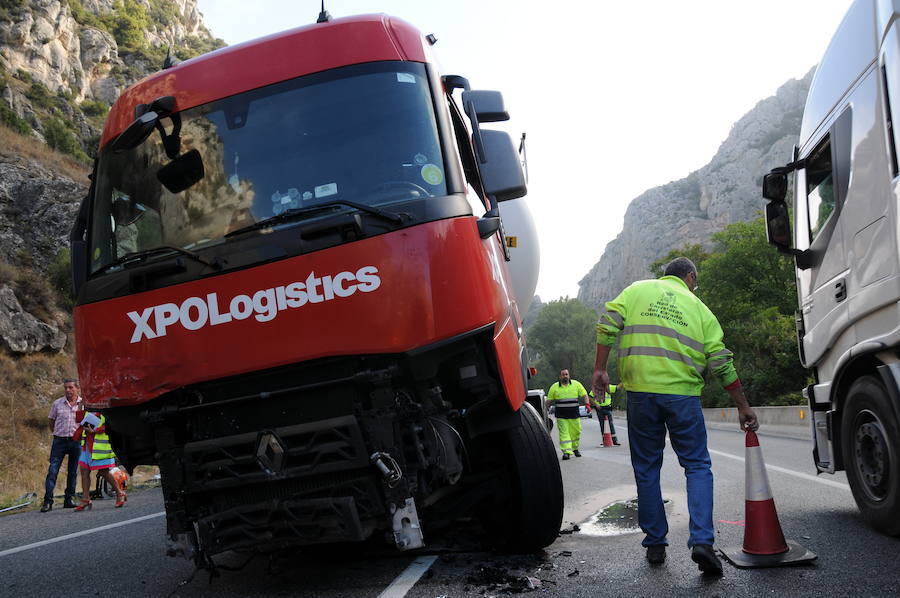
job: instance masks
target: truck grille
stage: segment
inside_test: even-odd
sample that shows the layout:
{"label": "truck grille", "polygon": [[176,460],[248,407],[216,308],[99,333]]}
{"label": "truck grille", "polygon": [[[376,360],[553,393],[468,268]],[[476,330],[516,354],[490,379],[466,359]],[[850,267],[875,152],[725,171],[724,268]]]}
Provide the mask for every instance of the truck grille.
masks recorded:
{"label": "truck grille", "polygon": [[[367,451],[355,416],[349,415],[307,423],[195,442],[186,443],[183,448],[185,487],[189,493],[223,489],[244,484],[316,475],[369,467]],[[283,462],[279,471],[271,471],[257,456],[260,440],[265,433],[275,434],[284,451]]]}

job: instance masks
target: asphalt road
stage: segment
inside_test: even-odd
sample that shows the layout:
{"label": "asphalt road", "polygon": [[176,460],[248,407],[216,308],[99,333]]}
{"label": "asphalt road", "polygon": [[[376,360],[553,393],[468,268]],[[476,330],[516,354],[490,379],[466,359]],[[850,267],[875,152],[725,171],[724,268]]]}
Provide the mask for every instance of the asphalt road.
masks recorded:
{"label": "asphalt road", "polygon": [[[496,596],[522,592],[559,596],[813,596],[839,594],[872,596],[900,594],[900,539],[882,536],[862,524],[843,475],[814,477],[808,441],[759,433],[784,534],[819,555],[813,566],[772,569],[740,570],[726,563],[722,578],[704,578],[689,557],[687,542],[687,516],[683,476],[673,452],[666,453],[662,479],[664,496],[669,500],[670,547],[665,565],[649,567],[627,509],[610,525],[594,525],[591,517],[610,505],[635,496],[624,421],[618,422],[621,447],[600,448],[601,438],[596,420],[584,420],[583,458],[562,462],[566,494],[565,529],[576,523],[582,531],[564,534],[542,553],[517,557],[479,551],[479,531],[462,526],[427,541],[430,546],[420,554],[397,554],[381,550],[374,544],[352,549],[306,549],[269,558],[257,557],[239,571],[224,571],[212,582],[206,573],[195,574],[189,562],[165,556],[161,491],[150,489],[133,493],[124,509],[114,509],[111,500],[97,503],[91,512],[78,513],[57,508],[47,514],[31,511],[0,518],[0,596],[202,596],[287,595],[329,597],[415,597]],[[736,428],[709,430],[716,486],[717,548],[739,547],[742,543],[744,511],[744,435]],[[218,563],[238,569],[247,559],[241,554],[217,556]]]}

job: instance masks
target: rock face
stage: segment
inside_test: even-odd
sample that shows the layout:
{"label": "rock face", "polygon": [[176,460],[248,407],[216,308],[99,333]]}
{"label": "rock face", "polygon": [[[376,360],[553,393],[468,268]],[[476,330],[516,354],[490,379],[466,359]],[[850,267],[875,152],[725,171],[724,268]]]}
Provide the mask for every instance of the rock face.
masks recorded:
{"label": "rock face", "polygon": [[[114,67],[123,72],[128,66],[119,52],[119,47],[113,35],[101,28],[78,22],[69,3],[58,0],[32,0],[20,11],[11,13],[9,21],[0,21],[0,63],[11,73],[23,69],[54,93],[61,90],[71,94],[76,103],[88,98],[111,103],[124,88],[125,81],[115,77]],[[144,33],[146,42],[151,46],[178,47],[191,37],[213,39],[203,24],[195,0],[139,0],[134,3],[150,14],[158,6],[164,5],[172,16],[178,16],[164,24],[152,21]],[[113,13],[116,7],[115,0],[82,0],[80,4],[85,15],[84,21]]]}
{"label": "rock face", "polygon": [[66,335],[54,325],[40,321],[34,316],[24,311],[11,287],[7,285],[0,285],[0,347],[13,354],[33,353],[38,351],[59,352],[65,347]]}
{"label": "rock face", "polygon": [[16,265],[26,263],[37,270],[43,272],[61,249],[68,246],[68,237],[82,198],[87,194],[87,178],[82,182],[77,182],[54,171],[36,161],[17,156],[0,153],[0,261]]}
{"label": "rock face", "polygon": [[[225,45],[221,40],[214,39],[204,25],[195,0],[6,0],[0,3],[0,100],[0,120],[30,134],[84,161],[94,152],[106,108],[132,83],[161,68],[168,48],[178,58],[183,59]],[[79,143],[84,154],[80,154],[60,139],[58,130],[63,124]],[[13,116],[4,113],[7,107]]]}
{"label": "rock face", "polygon": [[690,244],[709,246],[711,235],[731,223],[755,219],[764,205],[761,196],[762,177],[773,167],[788,162],[798,137],[803,108],[813,73],[812,69],[803,79],[787,81],[773,96],[762,101],[736,123],[710,163],[680,180],[648,190],[631,202],[626,212],[622,232],[607,245],[601,259],[579,283],[578,299],[594,308],[613,298],[630,282],[650,277],[649,265],[672,250]]}
{"label": "rock face", "polygon": [[[214,39],[204,25],[195,0],[0,0],[0,124],[45,143],[85,164],[83,173],[89,172],[88,157],[95,150],[107,107],[132,83],[160,68],[168,47],[181,60],[224,45],[223,41]],[[46,277],[59,251],[68,246],[68,235],[88,186],[87,176],[76,181],[56,170],[59,160],[33,140],[14,151],[4,142],[0,143],[0,351],[18,355],[42,351],[58,352],[63,350],[71,323],[62,311],[41,319],[33,314],[57,310],[44,297],[36,304],[26,286],[15,283],[16,276]],[[70,165],[65,171],[77,172],[78,168]]]}

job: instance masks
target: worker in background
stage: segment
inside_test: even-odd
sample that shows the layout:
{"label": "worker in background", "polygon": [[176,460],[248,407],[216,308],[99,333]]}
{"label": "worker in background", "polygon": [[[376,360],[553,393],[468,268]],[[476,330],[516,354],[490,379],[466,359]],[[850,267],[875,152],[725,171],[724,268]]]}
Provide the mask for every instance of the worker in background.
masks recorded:
{"label": "worker in background", "polygon": [[651,564],[664,563],[668,529],[660,486],[660,476],[666,432],[685,472],[690,520],[688,545],[693,559],[704,573],[721,574],[722,566],[713,549],[713,480],[705,426],[699,398],[704,384],[704,372],[710,371],[729,394],[737,408],[741,428],[749,431],[758,429],[757,418],[744,395],[733,362],[733,354],[723,344],[723,332],[717,319],[702,301],[693,294],[698,282],[696,266],[688,259],[681,256],[669,263],[660,279],[634,282],[606,305],[597,325],[597,350],[592,384],[595,394],[602,397],[609,387],[609,377],[606,369],[609,352],[617,337],[621,334],[618,367],[622,382],[627,388],[627,420],[631,457],[638,493],[638,520],[645,537],[646,557]]}
{"label": "worker in background", "polygon": [[83,444],[79,464],[83,491],[81,503],[75,507],[75,511],[91,510],[92,506],[92,501],[90,497],[91,472],[98,471],[116,491],[115,508],[123,507],[127,498],[118,478],[110,473],[111,468],[116,467],[116,461],[106,429],[105,417],[98,413],[90,412],[85,415],[75,434],[75,438],[81,440]]}
{"label": "worker in background", "polygon": [[620,446],[616,433],[613,421],[612,408],[612,395],[617,392],[619,386],[610,384],[607,391],[604,395],[602,400],[598,400],[593,389],[589,393],[591,405],[595,408],[602,433],[604,420],[608,421],[613,445]]}
{"label": "worker in background", "polygon": [[52,403],[49,413],[49,426],[53,434],[48,471],[45,481],[45,494],[40,513],[51,511],[53,504],[53,495],[58,476],[63,460],[68,457],[66,483],[63,508],[73,508],[77,480],[78,462],[81,452],[80,443],[72,438],[78,426],[76,417],[83,408],[77,379],[63,379],[64,396],[57,399]]}
{"label": "worker in background", "polygon": [[581,457],[580,448],[581,424],[579,409],[581,405],[587,406],[587,392],[581,383],[576,380],[571,380],[568,369],[560,370],[559,381],[551,386],[547,394],[547,401],[554,409],[558,429],[562,460],[569,460],[574,453],[574,457]]}

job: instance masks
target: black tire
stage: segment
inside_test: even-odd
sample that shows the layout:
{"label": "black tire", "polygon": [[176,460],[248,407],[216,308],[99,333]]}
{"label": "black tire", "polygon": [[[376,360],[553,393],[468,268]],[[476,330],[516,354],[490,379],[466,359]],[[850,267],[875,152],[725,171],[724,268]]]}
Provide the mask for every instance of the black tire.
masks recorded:
{"label": "black tire", "polygon": [[841,437],[844,465],[853,495],[864,519],[877,530],[888,535],[900,535],[900,428],[894,414],[888,393],[882,383],[875,377],[867,376],[859,379],[851,386],[843,411]]}
{"label": "black tire", "polygon": [[552,544],[558,536],[562,521],[564,500],[561,473],[555,448],[541,418],[530,404],[524,403],[519,411],[520,425],[504,432],[497,444],[505,459],[505,469],[508,494],[499,501],[486,520],[488,529],[496,545],[504,551],[522,553],[533,552]]}

